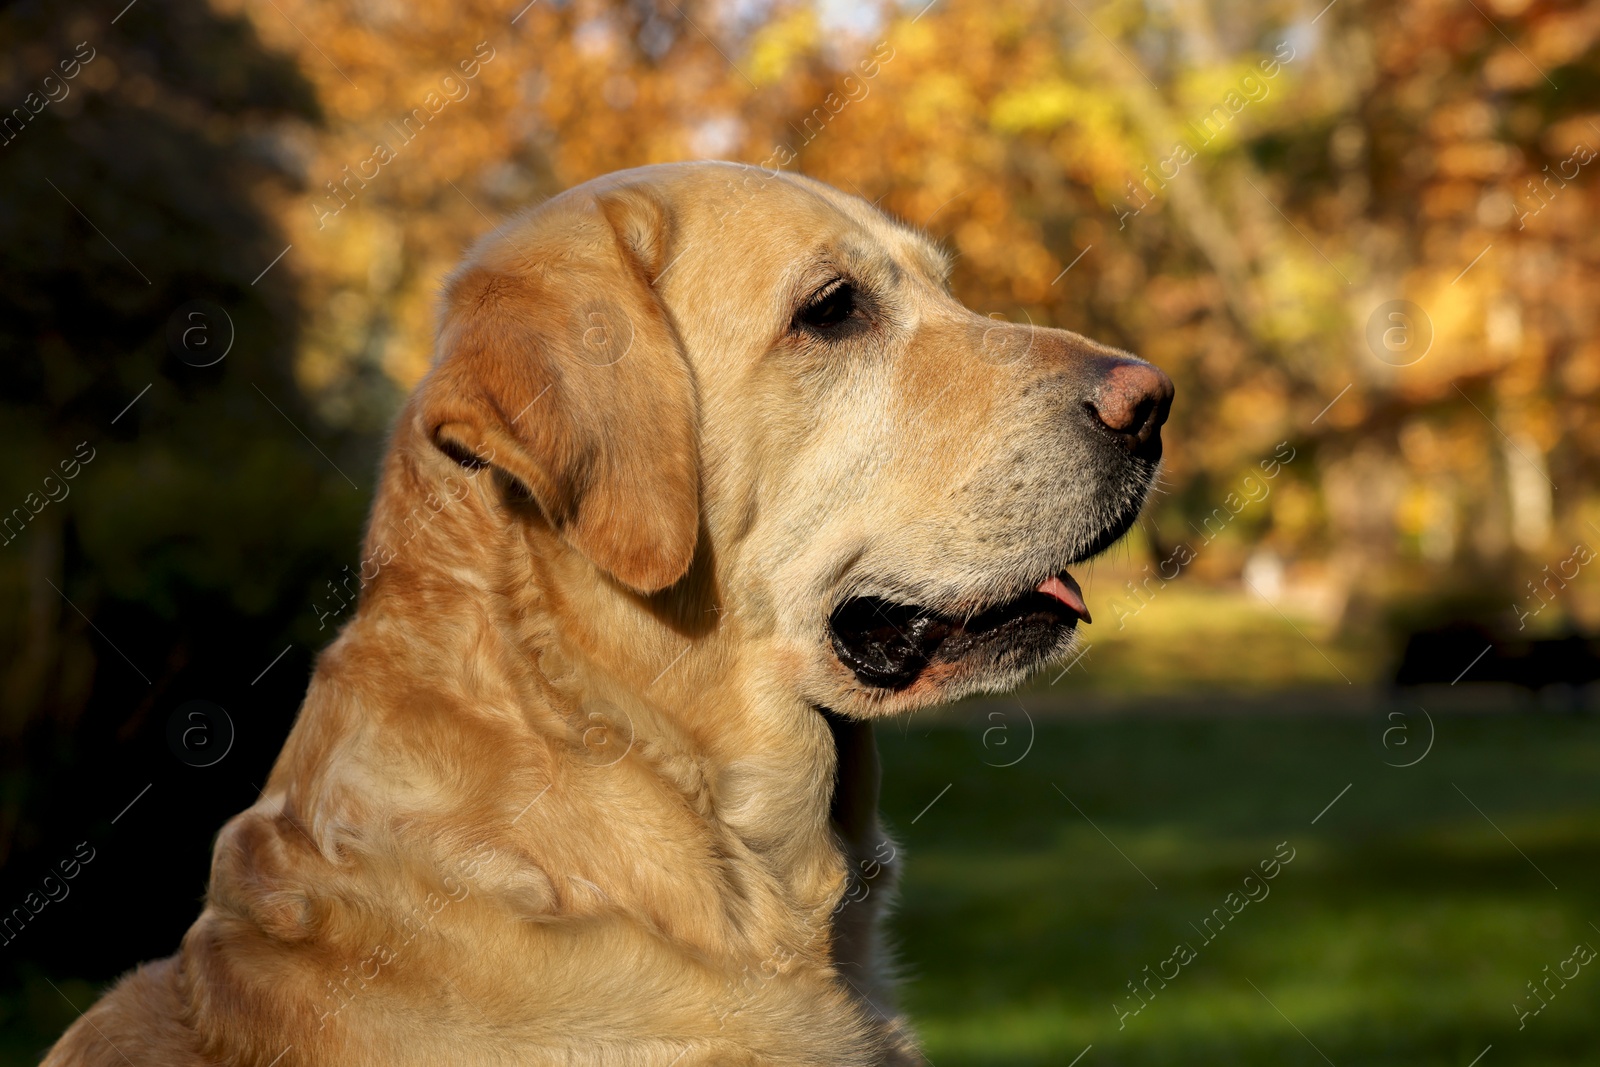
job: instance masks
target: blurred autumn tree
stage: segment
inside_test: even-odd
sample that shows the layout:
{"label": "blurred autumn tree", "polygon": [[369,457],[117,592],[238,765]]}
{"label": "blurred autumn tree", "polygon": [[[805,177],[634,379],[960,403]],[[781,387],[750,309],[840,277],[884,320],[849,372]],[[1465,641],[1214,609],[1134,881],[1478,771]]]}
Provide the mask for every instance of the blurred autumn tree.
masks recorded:
{"label": "blurred autumn tree", "polygon": [[[373,429],[427,366],[436,284],[468,241],[502,215],[616,167],[701,156],[782,162],[867,197],[942,238],[959,255],[955,290],[978,310],[1088,331],[1159,361],[1179,382],[1167,497],[1148,528],[1159,557],[1284,439],[1299,451],[1272,507],[1246,517],[1195,564],[1198,574],[1229,579],[1261,545],[1293,561],[1310,603],[1356,620],[1378,598],[1463,589],[1499,607],[1573,540],[1592,538],[1600,355],[1587,295],[1600,246],[1587,234],[1600,187],[1573,154],[1600,149],[1599,11],[1582,3],[1500,0],[1477,10],[1430,2],[1075,4],[944,0],[927,7],[584,2],[517,5],[284,1],[246,11],[268,43],[296,56],[327,116],[325,128],[282,122],[277,135],[299,161],[305,190],[274,205],[313,293],[296,372],[327,418]],[[468,88],[370,181],[349,183],[349,171],[453,73]],[[469,82],[456,69],[482,41],[495,55]],[[1422,309],[1397,327],[1381,307],[1398,299]]]}
{"label": "blurred autumn tree", "polygon": [[[6,976],[34,951],[77,973],[92,972],[106,954],[126,960],[170,949],[172,927],[190,922],[218,812],[249,804],[298,704],[318,630],[310,604],[341,561],[354,558],[365,497],[318,449],[365,481],[373,448],[318,429],[292,378],[300,295],[286,266],[262,273],[285,243],[261,202],[278,169],[261,131],[279,120],[316,121],[318,102],[290,59],[264,51],[251,24],[194,2],[133,5],[121,18],[90,3],[13,3],[0,12],[0,99],[16,107],[0,141],[0,210],[0,434],[7,462],[0,466],[0,648],[0,891],[13,908],[74,842],[101,840],[120,808],[150,787],[122,825],[148,818],[139,847],[102,848],[100,877],[81,882],[83,939],[55,940],[29,928],[0,965]],[[211,776],[179,762],[166,746],[167,717],[186,699],[219,702],[239,727],[232,760]],[[152,900],[142,923],[126,922],[129,889],[155,870],[183,889]],[[270,675],[251,683],[291,640],[297,646]],[[216,310],[202,323],[184,317],[197,300]]]}

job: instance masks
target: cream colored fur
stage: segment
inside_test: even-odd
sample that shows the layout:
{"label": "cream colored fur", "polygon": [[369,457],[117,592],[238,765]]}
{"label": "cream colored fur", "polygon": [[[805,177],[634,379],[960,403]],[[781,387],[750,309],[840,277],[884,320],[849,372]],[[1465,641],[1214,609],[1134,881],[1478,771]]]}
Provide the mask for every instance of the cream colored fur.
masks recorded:
{"label": "cream colored fur", "polygon": [[[942,667],[903,691],[868,691],[833,656],[825,628],[830,604],[891,582],[958,610],[1068,561],[1111,500],[1076,473],[1026,386],[1088,343],[1065,333],[1000,326],[963,308],[946,292],[944,258],[924,238],[819,183],[729,164],[652,167],[592,181],[538,207],[481,241],[446,287],[438,360],[397,421],[369,526],[360,611],[320,658],[301,713],[259,801],[227,823],[216,843],[207,904],[174,956],[131,973],[60,1040],[47,1066],[292,1067],[876,1065],[923,1063],[895,1004],[875,922],[892,884],[896,850],[879,826],[870,719],[1012,684],[1036,663],[989,671]],[[840,351],[796,341],[788,329],[797,303],[840,266],[882,286],[874,328]]]}

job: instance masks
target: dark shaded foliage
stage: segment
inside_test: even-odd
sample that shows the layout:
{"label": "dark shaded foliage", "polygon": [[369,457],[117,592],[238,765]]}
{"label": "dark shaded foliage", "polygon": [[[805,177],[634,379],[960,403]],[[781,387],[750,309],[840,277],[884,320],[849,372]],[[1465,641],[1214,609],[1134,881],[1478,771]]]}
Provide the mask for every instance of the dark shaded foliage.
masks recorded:
{"label": "dark shaded foliage", "polygon": [[[96,856],[70,884],[71,897],[11,927],[0,950],[0,985],[10,986],[39,962],[54,971],[105,979],[132,960],[166,954],[197,910],[208,866],[206,843],[226,815],[252,802],[297,707],[321,632],[312,601],[355,553],[372,451],[319,430],[290,373],[299,302],[291,257],[262,273],[287,244],[259,205],[260,190],[279,180],[261,149],[278,121],[316,122],[315,100],[290,60],[265,53],[248,23],[185,1],[135,4],[119,17],[107,5],[19,3],[0,12],[0,105],[34,109],[42,86],[59,98],[13,126],[0,150],[0,428],[1,603],[0,918],[38,901],[39,881],[86,840]],[[168,720],[181,703],[199,697],[225,708],[238,735],[228,756],[209,768],[181,763],[167,742]],[[209,332],[210,348],[172,343],[190,326]],[[232,345],[221,362],[207,363],[232,333]],[[60,64],[87,55],[70,80]],[[197,305],[208,309],[204,320],[183,319]]]}

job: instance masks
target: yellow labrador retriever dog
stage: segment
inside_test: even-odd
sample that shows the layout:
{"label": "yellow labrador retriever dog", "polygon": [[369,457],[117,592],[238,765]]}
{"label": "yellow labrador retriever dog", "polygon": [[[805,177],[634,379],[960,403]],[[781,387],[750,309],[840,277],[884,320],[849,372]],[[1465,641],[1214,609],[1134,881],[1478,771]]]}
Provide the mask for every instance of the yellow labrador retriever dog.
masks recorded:
{"label": "yellow labrador retriever dog", "polygon": [[205,906],[175,956],[133,971],[67,1032],[45,1061],[51,1067],[293,1067],[879,1065],[924,1062],[894,1002],[874,921],[892,885],[895,850],[878,826],[872,720],[1011,685],[1068,648],[1087,608],[1066,567],[1104,549],[1130,526],[1155,475],[1172,385],[1155,367],[1071,333],[1000,323],[962,308],[946,289],[947,259],[925,239],[858,200],[808,179],[710,163],[651,167],[599,178],[552,199],[484,239],[447,283],[436,363],[398,418],[371,519],[359,612],[321,657],[297,722],[259,800],[220,831]]}

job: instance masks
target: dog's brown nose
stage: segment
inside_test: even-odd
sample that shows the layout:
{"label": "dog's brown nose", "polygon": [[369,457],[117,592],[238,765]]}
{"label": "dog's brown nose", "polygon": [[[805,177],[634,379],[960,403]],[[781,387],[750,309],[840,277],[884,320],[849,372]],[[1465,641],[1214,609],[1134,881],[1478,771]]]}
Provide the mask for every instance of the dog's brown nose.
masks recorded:
{"label": "dog's brown nose", "polygon": [[1153,461],[1161,455],[1160,428],[1168,416],[1174,393],[1173,383],[1160,369],[1141,361],[1119,358],[1112,362],[1088,399],[1087,406],[1097,421],[1113,434],[1135,455]]}

